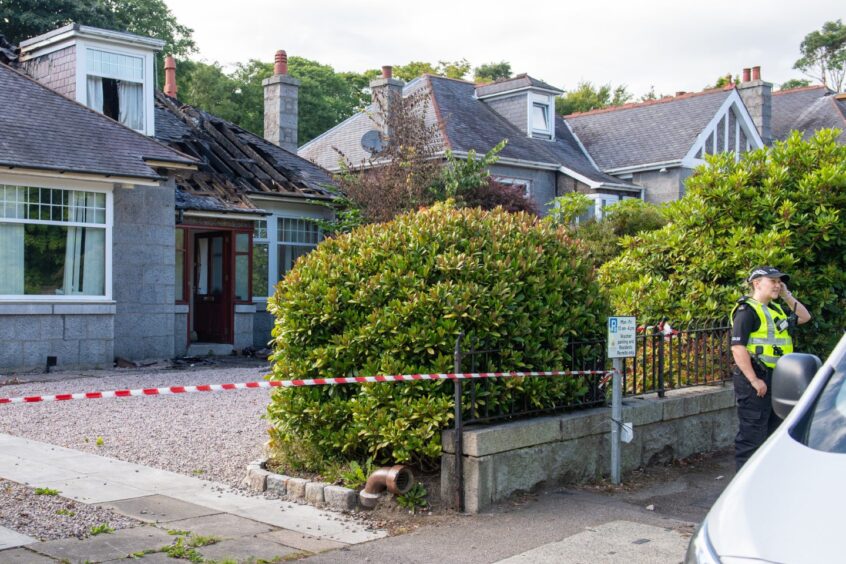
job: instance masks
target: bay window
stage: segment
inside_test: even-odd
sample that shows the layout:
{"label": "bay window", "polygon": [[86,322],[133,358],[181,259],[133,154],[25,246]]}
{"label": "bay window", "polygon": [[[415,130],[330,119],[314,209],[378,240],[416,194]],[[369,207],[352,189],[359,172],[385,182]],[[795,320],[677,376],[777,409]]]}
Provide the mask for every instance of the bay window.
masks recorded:
{"label": "bay window", "polygon": [[108,231],[107,212],[108,194],[102,192],[8,185],[0,185],[0,295],[11,297],[38,296],[68,297],[89,296],[107,297],[106,272]]}

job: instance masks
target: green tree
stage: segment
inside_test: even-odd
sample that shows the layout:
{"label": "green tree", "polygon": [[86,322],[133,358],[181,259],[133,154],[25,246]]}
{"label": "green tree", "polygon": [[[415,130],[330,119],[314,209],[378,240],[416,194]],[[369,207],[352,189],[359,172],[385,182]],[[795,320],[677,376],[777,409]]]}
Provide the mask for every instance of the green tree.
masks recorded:
{"label": "green tree", "polygon": [[478,83],[493,82],[498,80],[511,78],[512,74],[511,64],[505,61],[482,64],[474,69],[474,82]]}
{"label": "green tree", "polygon": [[393,76],[407,82],[412,80],[425,74],[440,76],[457,79],[463,79],[471,69],[470,63],[465,59],[454,61],[440,61],[435,65],[431,63],[420,61],[412,61],[407,64],[393,67]]}
{"label": "green tree", "polygon": [[730,84],[736,85],[740,84],[740,78],[737,76],[733,77],[730,73],[723,76],[718,77],[718,78],[713,85],[706,85],[704,89],[714,89],[721,88],[725,87]]}
{"label": "green tree", "polygon": [[792,273],[791,286],[814,315],[812,322],[798,328],[800,347],[820,354],[828,351],[846,325],[846,209],[846,147],[837,143],[838,130],[821,130],[806,142],[797,131],[771,148],[744,153],[736,163],[734,154],[707,156],[707,165],[698,168],[686,183],[687,196],[665,209],[669,223],[662,228],[622,239],[623,252],[600,269],[600,281],[607,287],[616,311],[636,315],[646,323],[666,318],[680,322],[706,318],[726,319],[735,300],[744,292],[743,279],[755,265],[770,264]]}
{"label": "green tree", "polygon": [[595,88],[591,82],[580,82],[575,90],[567,92],[555,100],[555,111],[560,115],[565,115],[613,106],[623,105],[632,99],[632,94],[628,92],[627,88],[624,84],[613,88],[610,83]]}
{"label": "green tree", "polygon": [[801,56],[794,64],[794,68],[802,71],[807,75],[819,81],[824,85],[838,92],[842,90],[844,78],[846,71],[846,27],[839,18],[838,20],[825,22],[821,29],[807,34],[800,45]]}
{"label": "green tree", "polygon": [[159,38],[166,41],[164,52],[179,55],[187,55],[197,49],[192,37],[193,30],[179,23],[173,15],[163,0],[2,0],[0,4],[0,31],[12,44],[42,34],[72,22],[97,27]]}
{"label": "green tree", "polygon": [[787,90],[797,88],[810,86],[811,82],[806,79],[798,79],[794,78],[788,80],[781,84],[779,90]]}
{"label": "green tree", "polygon": [[212,64],[184,59],[178,59],[176,72],[178,93],[180,100],[225,119],[240,124],[241,109],[239,106],[237,93],[239,86],[222,68],[217,62]]}

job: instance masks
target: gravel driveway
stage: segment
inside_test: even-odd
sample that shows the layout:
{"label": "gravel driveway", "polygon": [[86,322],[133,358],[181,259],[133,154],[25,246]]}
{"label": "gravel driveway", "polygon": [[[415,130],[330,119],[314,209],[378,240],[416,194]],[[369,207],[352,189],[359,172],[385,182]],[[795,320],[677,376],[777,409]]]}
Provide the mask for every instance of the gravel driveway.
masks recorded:
{"label": "gravel driveway", "polygon": [[[267,424],[262,418],[269,400],[270,389],[246,390],[161,396],[0,405],[0,432],[162,469],[239,487],[248,463],[260,457],[267,438]],[[180,370],[134,369],[108,371],[66,372],[49,375],[56,381],[0,386],[0,397],[81,392],[116,389],[254,381],[261,380],[268,370],[267,365],[244,359],[240,366],[224,365]]]}

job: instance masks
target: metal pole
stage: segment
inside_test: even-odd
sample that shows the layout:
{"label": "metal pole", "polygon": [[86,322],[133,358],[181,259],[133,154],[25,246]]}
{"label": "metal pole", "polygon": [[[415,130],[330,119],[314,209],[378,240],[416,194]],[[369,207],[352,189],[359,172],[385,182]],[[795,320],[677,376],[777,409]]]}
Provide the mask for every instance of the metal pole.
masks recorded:
{"label": "metal pole", "polygon": [[[464,512],[463,463],[463,428],[461,402],[462,390],[462,382],[459,378],[454,381],[454,414],[455,474],[457,492],[457,507],[459,512]],[[461,346],[461,342],[464,336],[463,331],[458,337],[456,341],[454,355],[454,373],[461,373],[462,355]]]}
{"label": "metal pole", "polygon": [[613,358],[613,365],[612,393],[611,436],[611,482],[616,485],[621,483],[621,443],[620,439],[622,422],[622,375],[621,373],[623,360],[619,358]]}

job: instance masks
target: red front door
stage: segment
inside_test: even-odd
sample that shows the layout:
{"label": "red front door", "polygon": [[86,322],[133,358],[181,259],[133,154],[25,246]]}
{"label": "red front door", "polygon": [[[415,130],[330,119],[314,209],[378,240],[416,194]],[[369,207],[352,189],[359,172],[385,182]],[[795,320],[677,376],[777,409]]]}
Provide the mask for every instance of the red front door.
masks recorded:
{"label": "red front door", "polygon": [[194,240],[194,286],[193,290],[194,300],[194,328],[199,342],[220,343],[232,343],[232,315],[231,236],[231,232],[208,232],[196,234]]}

